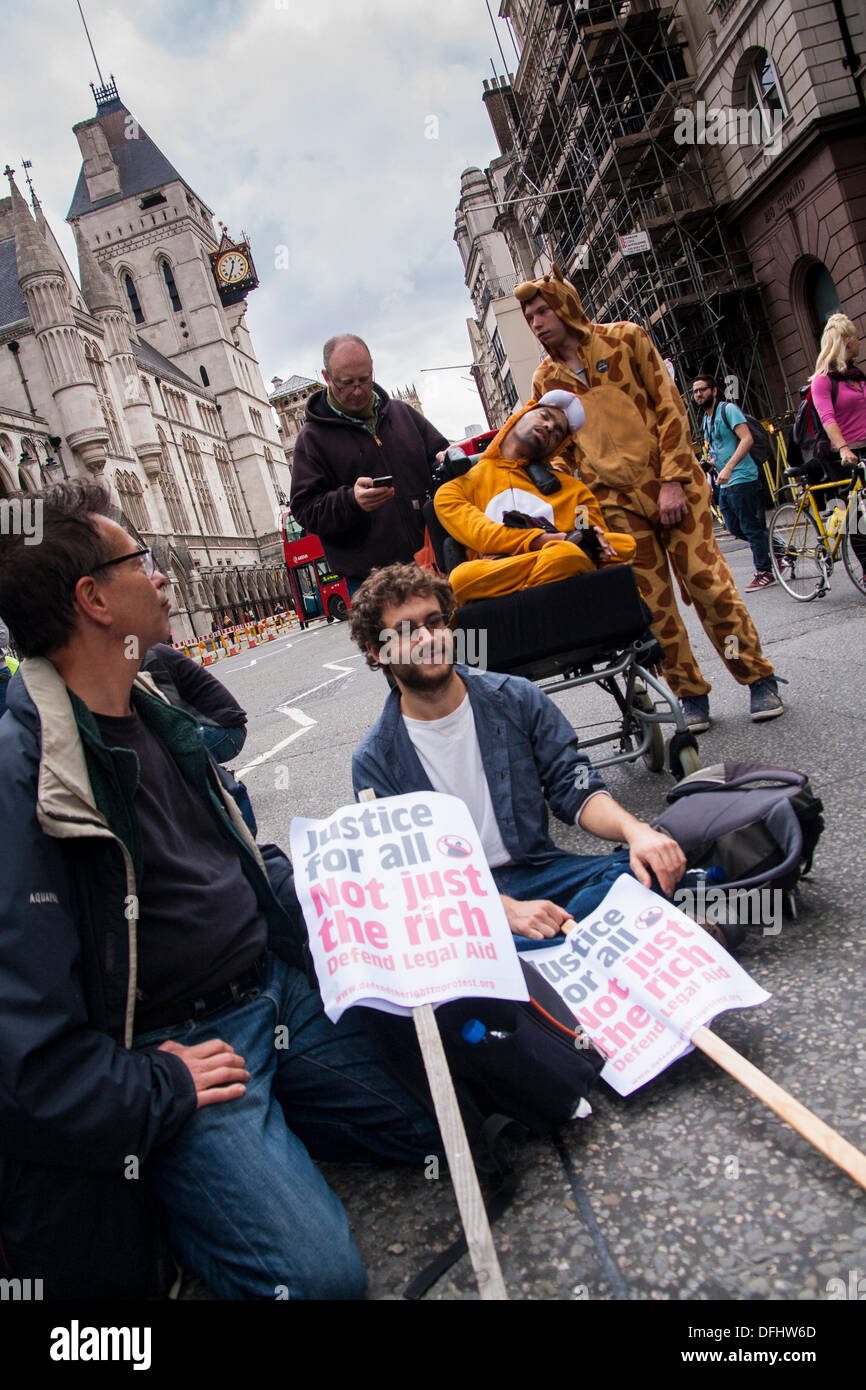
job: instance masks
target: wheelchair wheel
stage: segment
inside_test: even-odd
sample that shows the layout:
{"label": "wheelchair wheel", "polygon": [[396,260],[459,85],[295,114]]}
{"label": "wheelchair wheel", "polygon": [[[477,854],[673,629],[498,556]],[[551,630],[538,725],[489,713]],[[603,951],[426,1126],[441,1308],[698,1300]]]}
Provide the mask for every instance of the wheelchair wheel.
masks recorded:
{"label": "wheelchair wheel", "polygon": [[676,732],[671,739],[669,746],[669,762],[671,774],[678,781],[701,768],[702,764],[698,750],[696,737],[690,733],[682,733]]}
{"label": "wheelchair wheel", "polygon": [[[660,724],[655,723],[650,726],[650,746],[642,756],[645,765],[651,772],[658,773],[663,771],[665,767],[665,750],[663,733]],[[635,691],[632,702],[635,707],[651,713],[655,707],[647,691]],[[644,726],[637,720],[637,729],[642,732]]]}

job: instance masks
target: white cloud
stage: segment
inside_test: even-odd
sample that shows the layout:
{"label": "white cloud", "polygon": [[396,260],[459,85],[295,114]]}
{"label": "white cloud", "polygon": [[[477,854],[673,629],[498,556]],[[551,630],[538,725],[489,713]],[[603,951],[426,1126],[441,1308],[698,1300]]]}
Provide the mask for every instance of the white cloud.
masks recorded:
{"label": "white cloud", "polygon": [[[379,379],[388,387],[415,381],[432,421],[452,436],[484,417],[479,399],[461,372],[421,375],[419,369],[469,361],[465,320],[472,310],[453,236],[454,207],[464,166],[486,164],[497,152],[480,94],[495,44],[483,0],[441,0],[429,7],[414,0],[299,0],[242,3],[166,0],[123,9],[88,2],[85,9],[104,77],[113,71],[123,101],[189,184],[233,232],[248,231],[262,285],[250,298],[248,320],[266,381],[275,375],[315,374],[323,341],[335,331],[354,330],[370,340]],[[81,162],[70,126],[94,113],[87,82],[95,76],[76,7],[33,0],[6,20],[6,51],[13,56],[0,98],[6,140],[0,154],[18,168],[23,154],[32,159],[37,190],[59,236]],[[288,269],[275,269],[276,249],[288,247]],[[438,119],[438,139],[424,138],[430,115]],[[71,238],[64,227],[61,240],[72,258]]]}

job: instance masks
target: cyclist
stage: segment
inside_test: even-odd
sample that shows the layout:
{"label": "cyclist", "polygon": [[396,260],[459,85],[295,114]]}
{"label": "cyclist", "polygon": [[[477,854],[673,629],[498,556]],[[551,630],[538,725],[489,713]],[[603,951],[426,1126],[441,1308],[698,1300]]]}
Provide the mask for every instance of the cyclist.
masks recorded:
{"label": "cyclist", "polygon": [[[866,377],[856,363],[860,347],[858,330],[850,318],[840,312],[828,317],[821,340],[820,349],[811,381],[812,399],[830,442],[839,453],[841,462],[846,470],[858,462],[858,452],[866,449]],[[851,539],[853,550],[866,576],[866,537],[856,534]]]}

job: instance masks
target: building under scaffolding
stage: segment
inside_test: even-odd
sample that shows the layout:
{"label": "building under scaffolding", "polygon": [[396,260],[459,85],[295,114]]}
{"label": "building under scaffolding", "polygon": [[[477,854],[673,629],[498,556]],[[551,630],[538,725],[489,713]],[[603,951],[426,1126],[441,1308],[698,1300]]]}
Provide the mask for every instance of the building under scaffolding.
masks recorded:
{"label": "building under scaffolding", "polygon": [[763,316],[760,294],[747,254],[723,224],[723,206],[715,193],[707,156],[714,152],[696,143],[682,143],[682,111],[692,107],[694,91],[673,6],[652,1],[584,6],[540,0],[504,0],[500,13],[511,21],[521,57],[515,73],[485,81],[484,100],[502,153],[510,155],[500,225],[506,236],[520,224],[528,234],[541,270],[554,260],[579,289],[588,315],[596,321],[633,320],[648,329],[662,354],[674,361],[679,388],[685,393],[696,370],[712,370],[722,377],[737,377],[737,394],[756,414],[772,414],[773,404],[760,353]]}

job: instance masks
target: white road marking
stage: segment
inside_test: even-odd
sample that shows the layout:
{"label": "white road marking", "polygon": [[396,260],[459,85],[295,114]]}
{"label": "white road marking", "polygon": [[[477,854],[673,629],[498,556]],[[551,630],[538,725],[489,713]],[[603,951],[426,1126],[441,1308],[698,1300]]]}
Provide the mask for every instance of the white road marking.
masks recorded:
{"label": "white road marking", "polygon": [[[251,770],[269,760],[318,722],[294,706],[281,705],[276,708],[302,726],[291,735],[279,742],[266,752],[254,759],[236,772],[237,778],[242,778]],[[349,674],[354,674],[354,669],[344,663],[360,658],[364,653],[358,653],[338,661],[323,663],[323,669],[337,670],[338,674],[303,692],[294,698],[298,701]]]}

